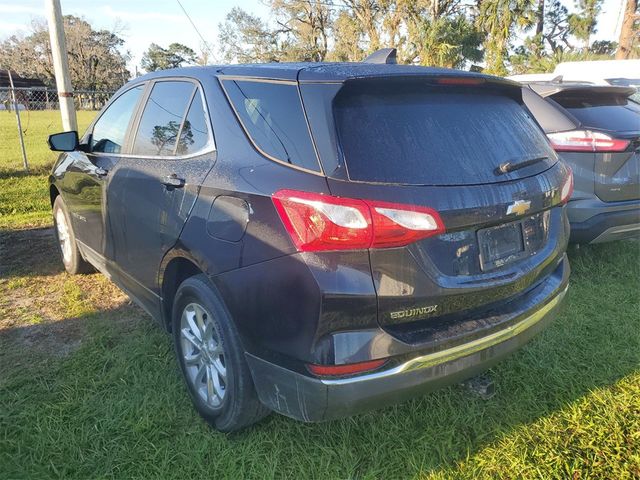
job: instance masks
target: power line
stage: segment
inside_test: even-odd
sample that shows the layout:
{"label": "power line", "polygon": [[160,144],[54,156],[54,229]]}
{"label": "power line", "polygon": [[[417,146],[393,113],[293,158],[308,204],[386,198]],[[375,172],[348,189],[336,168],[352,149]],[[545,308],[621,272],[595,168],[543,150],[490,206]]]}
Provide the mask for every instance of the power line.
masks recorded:
{"label": "power line", "polygon": [[214,57],[213,53],[210,48],[208,43],[200,32],[191,18],[182,4],[180,0],[176,0],[176,1],[180,7],[195,31],[200,38],[212,58]]}

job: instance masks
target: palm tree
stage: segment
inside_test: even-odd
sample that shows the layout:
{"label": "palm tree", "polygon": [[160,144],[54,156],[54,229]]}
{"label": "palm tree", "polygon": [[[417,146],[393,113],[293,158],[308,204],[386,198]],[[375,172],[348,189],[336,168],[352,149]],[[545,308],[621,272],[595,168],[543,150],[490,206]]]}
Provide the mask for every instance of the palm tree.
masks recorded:
{"label": "palm tree", "polygon": [[479,13],[476,21],[478,27],[487,34],[484,46],[485,48],[486,72],[503,76],[508,73],[505,64],[509,46],[516,27],[525,27],[531,20],[531,11],[534,6],[534,0],[480,0],[479,5]]}

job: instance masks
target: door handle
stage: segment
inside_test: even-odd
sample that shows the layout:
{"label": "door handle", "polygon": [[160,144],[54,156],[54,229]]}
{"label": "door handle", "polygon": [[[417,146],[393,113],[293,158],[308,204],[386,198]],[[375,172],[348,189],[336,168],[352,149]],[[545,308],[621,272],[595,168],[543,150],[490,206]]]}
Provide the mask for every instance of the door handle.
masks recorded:
{"label": "door handle", "polygon": [[166,187],[170,189],[177,188],[182,188],[185,184],[185,180],[181,178],[177,177],[177,175],[176,174],[172,174],[164,177],[161,183],[165,185]]}
{"label": "door handle", "polygon": [[103,177],[107,175],[109,171],[101,167],[96,167],[96,170],[95,168],[94,173],[98,176]]}

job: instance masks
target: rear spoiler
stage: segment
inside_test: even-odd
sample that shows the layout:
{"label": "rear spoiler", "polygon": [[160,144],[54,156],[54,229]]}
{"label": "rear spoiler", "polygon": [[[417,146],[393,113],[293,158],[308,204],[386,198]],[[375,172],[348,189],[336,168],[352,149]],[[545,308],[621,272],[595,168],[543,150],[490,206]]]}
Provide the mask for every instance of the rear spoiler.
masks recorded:
{"label": "rear spoiler", "polygon": [[548,84],[541,84],[531,83],[528,86],[542,97],[548,97],[560,93],[583,93],[599,95],[614,95],[626,97],[633,95],[637,91],[634,87],[620,86],[591,85],[587,84],[573,84],[575,85],[561,84],[554,85]]}

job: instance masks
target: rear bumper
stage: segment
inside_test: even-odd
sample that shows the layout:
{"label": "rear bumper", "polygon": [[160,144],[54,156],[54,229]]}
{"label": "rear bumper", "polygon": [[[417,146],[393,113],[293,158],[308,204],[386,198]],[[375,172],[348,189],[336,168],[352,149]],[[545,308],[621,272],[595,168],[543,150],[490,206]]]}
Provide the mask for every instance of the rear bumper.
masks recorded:
{"label": "rear bumper", "polygon": [[292,371],[250,354],[247,358],[260,399],[268,407],[289,417],[308,422],[328,420],[342,417],[400,402],[446,385],[463,380],[487,369],[504,357],[521,347],[551,322],[556,316],[562,304],[567,289],[568,264],[562,282],[545,299],[526,311],[519,314],[507,327],[480,338],[445,349],[425,354],[418,353],[408,358],[404,357],[382,370],[347,378],[329,379],[320,379]]}
{"label": "rear bumper", "polygon": [[640,201],[631,201],[606,203],[598,200],[585,200],[568,203],[568,212],[571,225],[571,231],[570,242],[575,243],[599,243],[640,236]]}

